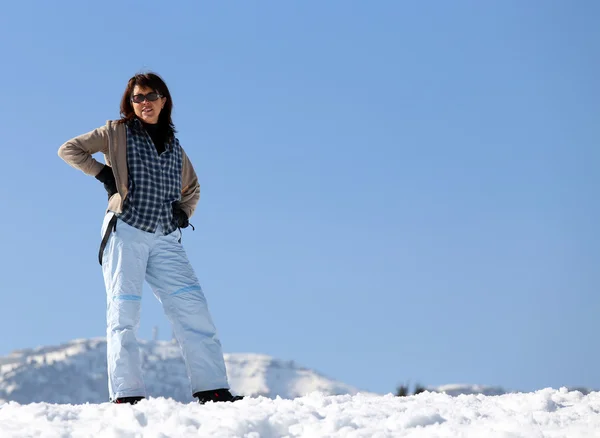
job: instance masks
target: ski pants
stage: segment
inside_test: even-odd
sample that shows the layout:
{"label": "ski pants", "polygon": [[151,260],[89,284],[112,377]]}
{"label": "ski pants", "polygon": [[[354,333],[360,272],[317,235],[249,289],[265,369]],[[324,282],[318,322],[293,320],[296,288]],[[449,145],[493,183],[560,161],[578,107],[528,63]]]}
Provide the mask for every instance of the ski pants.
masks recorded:
{"label": "ski pants", "polygon": [[[107,296],[107,354],[109,395],[111,400],[122,397],[137,396],[146,396],[142,374],[140,353],[136,333],[139,326],[143,280],[148,282],[170,321],[181,350],[193,393],[202,391],[229,387],[221,344],[207,306],[205,297],[192,267],[180,242],[181,230],[163,236],[160,225],[155,233],[146,232],[133,227],[117,218],[116,229],[112,232],[102,254],[102,266]],[[102,228],[103,236],[113,213],[107,213]]]}

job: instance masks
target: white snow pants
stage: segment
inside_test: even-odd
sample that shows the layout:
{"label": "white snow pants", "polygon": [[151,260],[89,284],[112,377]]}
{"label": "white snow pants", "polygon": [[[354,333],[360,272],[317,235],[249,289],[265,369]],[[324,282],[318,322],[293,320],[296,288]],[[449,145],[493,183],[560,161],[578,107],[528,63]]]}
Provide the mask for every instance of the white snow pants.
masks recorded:
{"label": "white snow pants", "polygon": [[[139,326],[142,290],[144,279],[148,282],[157,298],[162,304],[166,315],[173,327],[176,338],[180,346],[193,393],[200,391],[229,387],[221,344],[207,306],[207,302],[191,265],[179,240],[182,232],[177,230],[165,236],[159,227],[156,233],[150,233],[134,228],[117,218],[116,230],[112,232],[103,253],[102,269],[107,293],[107,351],[109,395],[111,400],[122,397],[147,396],[142,376],[140,353],[136,333]],[[102,228],[102,236],[113,214],[107,213]]]}

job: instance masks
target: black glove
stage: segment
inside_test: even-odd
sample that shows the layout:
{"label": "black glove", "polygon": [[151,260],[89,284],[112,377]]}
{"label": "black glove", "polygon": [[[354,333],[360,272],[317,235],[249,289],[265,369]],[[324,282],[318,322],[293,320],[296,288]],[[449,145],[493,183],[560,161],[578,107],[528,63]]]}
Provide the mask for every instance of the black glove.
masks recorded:
{"label": "black glove", "polygon": [[172,204],[173,210],[173,216],[179,228],[185,228],[189,226],[189,219],[187,215],[183,210],[181,207],[179,202],[175,202]]}
{"label": "black glove", "polygon": [[116,181],[111,167],[105,165],[104,167],[95,178],[104,184],[104,187],[108,195],[108,198],[117,193]]}

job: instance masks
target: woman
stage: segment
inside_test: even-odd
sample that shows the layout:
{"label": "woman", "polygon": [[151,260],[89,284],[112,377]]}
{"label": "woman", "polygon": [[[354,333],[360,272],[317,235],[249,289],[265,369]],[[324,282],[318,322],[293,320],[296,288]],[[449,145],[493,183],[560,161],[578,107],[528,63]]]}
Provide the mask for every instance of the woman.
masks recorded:
{"label": "woman", "polygon": [[[59,148],[59,156],[70,165],[99,180],[108,192],[108,206],[102,229],[102,242],[99,256],[107,293],[107,342],[109,398],[116,403],[136,403],[146,397],[136,332],[139,325],[143,279],[149,283],[172,325],[183,355],[193,394],[202,403],[209,401],[233,401],[241,399],[230,394],[222,349],[200,285],[181,243],[181,228],[186,228],[200,198],[200,187],[193,167],[175,135],[175,128],[171,120],[172,100],[165,82],[155,73],[137,74],[129,80],[121,101],[121,120],[107,121],[106,125],[68,141]],[[103,152],[106,166],[95,160],[92,154]]]}

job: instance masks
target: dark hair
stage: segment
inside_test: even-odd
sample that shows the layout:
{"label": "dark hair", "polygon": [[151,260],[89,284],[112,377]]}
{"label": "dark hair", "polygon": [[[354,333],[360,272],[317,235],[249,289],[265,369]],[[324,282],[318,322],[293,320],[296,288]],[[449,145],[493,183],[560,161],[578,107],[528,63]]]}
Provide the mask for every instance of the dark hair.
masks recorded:
{"label": "dark hair", "polygon": [[162,130],[166,131],[167,137],[173,136],[176,132],[175,127],[171,119],[171,115],[173,104],[171,96],[167,86],[163,79],[155,73],[151,72],[137,74],[129,80],[126,88],[121,100],[120,109],[121,118],[118,123],[126,123],[132,120],[136,117],[131,100],[135,86],[153,89],[167,99],[164,106],[161,111],[159,117],[158,124]]}

